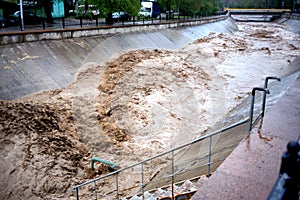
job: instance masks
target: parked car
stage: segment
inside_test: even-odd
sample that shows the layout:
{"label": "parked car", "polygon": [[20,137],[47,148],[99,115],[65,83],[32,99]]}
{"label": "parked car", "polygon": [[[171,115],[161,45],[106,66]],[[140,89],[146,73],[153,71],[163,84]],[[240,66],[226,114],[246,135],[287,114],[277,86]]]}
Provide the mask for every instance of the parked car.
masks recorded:
{"label": "parked car", "polygon": [[112,18],[113,22],[124,21],[130,21],[131,17],[127,12],[116,12],[112,13]]}
{"label": "parked car", "polygon": [[3,28],[7,26],[6,19],[2,17],[0,17],[0,28]]}
{"label": "parked car", "polygon": [[[43,18],[39,16],[28,10],[24,10],[23,12],[23,16],[24,24],[32,25],[33,24],[41,24],[43,19]],[[19,25],[21,21],[21,13],[20,11],[16,11],[15,13],[9,16],[9,23],[13,25]]]}

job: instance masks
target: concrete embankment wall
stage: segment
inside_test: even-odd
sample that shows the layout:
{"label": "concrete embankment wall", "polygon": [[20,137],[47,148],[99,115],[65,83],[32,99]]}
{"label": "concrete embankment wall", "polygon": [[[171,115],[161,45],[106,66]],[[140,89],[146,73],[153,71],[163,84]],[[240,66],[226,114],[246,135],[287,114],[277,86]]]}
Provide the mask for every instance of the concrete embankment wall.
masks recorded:
{"label": "concrete embankment wall", "polygon": [[[229,33],[236,31],[237,27],[232,19],[228,18],[217,22],[206,23],[201,25],[188,25],[180,27],[176,25],[168,24],[169,28],[163,28],[159,29],[156,26],[137,31],[128,31],[129,27],[124,27],[123,31],[110,30],[108,34],[101,34],[94,30],[86,30],[81,33],[80,37],[74,37],[77,33],[73,32],[73,37],[61,38],[60,37],[49,40],[43,39],[30,42],[18,42],[11,44],[1,45],[0,52],[0,99],[16,99],[32,93],[47,90],[64,87],[71,83],[75,74],[82,65],[88,62],[105,62],[120,53],[133,49],[161,48],[170,49],[176,49],[181,48],[187,45],[191,42],[212,32]],[[31,38],[38,38],[38,36],[17,36],[12,35],[12,37]],[[59,32],[53,32],[52,35],[63,35]]]}
{"label": "concrete embankment wall", "polygon": [[292,19],[290,19],[283,23],[285,24],[292,29],[292,31],[300,35],[300,16],[298,20]]}
{"label": "concrete embankment wall", "polygon": [[119,26],[105,26],[89,28],[85,29],[79,28],[68,29],[56,30],[41,30],[37,31],[37,30],[32,31],[20,32],[4,33],[0,33],[0,45],[5,44],[9,44],[27,42],[56,39],[78,38],[80,37],[93,36],[113,34],[124,33],[131,33],[143,31],[159,30],[172,28],[176,28],[190,26],[195,26],[210,23],[212,23],[224,20],[228,18],[227,16],[216,16],[214,17],[210,17],[197,20],[183,21],[166,22],[149,24],[135,24],[133,27],[131,24]]}
{"label": "concrete embankment wall", "polygon": [[300,15],[298,14],[283,14],[281,18],[275,21],[277,23],[287,25],[287,27],[288,27],[295,33],[299,34],[300,37]]}

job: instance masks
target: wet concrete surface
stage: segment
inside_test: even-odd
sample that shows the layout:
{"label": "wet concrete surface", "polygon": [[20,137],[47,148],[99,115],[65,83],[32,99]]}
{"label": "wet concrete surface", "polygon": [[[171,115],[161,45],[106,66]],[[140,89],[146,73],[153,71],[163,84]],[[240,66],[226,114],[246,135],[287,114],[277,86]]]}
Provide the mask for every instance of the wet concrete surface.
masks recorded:
{"label": "wet concrete surface", "polygon": [[32,93],[64,87],[71,83],[75,75],[82,65],[88,62],[95,62],[102,63],[107,61],[113,57],[132,49],[153,49],[157,48],[172,49],[176,49],[183,48],[191,42],[212,32],[228,33],[236,31],[237,27],[232,19],[228,19],[219,22],[196,26],[174,29],[170,29],[154,31],[145,31],[127,34],[129,33],[102,36],[84,37],[80,38],[56,40],[49,40],[27,43],[5,45],[1,45],[0,52],[0,100],[10,100],[19,98]]}
{"label": "wet concrete surface", "polygon": [[287,144],[291,141],[296,141],[300,134],[300,78],[299,76],[286,92],[270,109],[265,115],[264,119],[259,122],[253,129],[250,135],[242,141],[239,145],[214,173],[203,187],[193,196],[192,200],[205,199],[267,199],[278,177],[281,163],[281,157],[286,150]]}

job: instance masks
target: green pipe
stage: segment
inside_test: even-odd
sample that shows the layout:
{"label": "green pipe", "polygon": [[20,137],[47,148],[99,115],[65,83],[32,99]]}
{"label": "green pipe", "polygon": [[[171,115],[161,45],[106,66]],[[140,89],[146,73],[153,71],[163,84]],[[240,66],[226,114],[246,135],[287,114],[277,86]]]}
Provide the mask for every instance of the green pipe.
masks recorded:
{"label": "green pipe", "polygon": [[108,165],[112,168],[114,169],[116,166],[114,163],[108,161],[102,160],[96,157],[94,157],[93,159],[92,157],[91,163],[91,167],[93,171],[94,169],[94,163],[95,161]]}

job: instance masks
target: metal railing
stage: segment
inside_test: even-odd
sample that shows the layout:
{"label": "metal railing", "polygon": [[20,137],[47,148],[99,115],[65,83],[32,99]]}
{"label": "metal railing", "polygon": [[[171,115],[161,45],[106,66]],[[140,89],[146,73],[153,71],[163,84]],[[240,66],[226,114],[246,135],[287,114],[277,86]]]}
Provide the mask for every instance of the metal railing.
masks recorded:
{"label": "metal railing", "polygon": [[[281,79],[276,77],[270,76],[271,77],[266,77],[265,80],[264,84],[264,88],[261,88],[257,87],[253,88],[252,93],[251,103],[250,108],[250,115],[249,119],[248,132],[249,132],[249,134],[252,129],[253,124],[255,124],[260,118],[264,117],[265,112],[266,100],[266,95],[270,93],[269,89],[268,88],[268,81],[270,80],[274,80],[281,81]],[[254,121],[253,123],[253,112],[254,108],[255,98],[256,91],[261,91],[263,92],[262,105],[262,111]]]}
{"label": "metal railing", "polygon": [[[94,198],[97,199],[97,186],[96,182],[105,179],[109,177],[115,176],[115,180],[111,179],[110,181],[114,181],[115,185],[115,189],[112,189],[110,184],[110,190],[109,194],[112,194],[114,197],[110,199],[119,199],[121,196],[124,197],[124,193],[125,192],[121,193],[119,181],[121,173],[125,173],[126,170],[132,169],[138,166],[140,167],[140,175],[140,179],[136,185],[129,187],[125,188],[124,191],[135,189],[135,193],[140,193],[144,200],[144,194],[146,186],[148,190],[153,189],[150,187],[152,186],[148,187],[150,183],[155,181],[151,177],[146,185],[145,176],[145,167],[147,163],[152,162],[156,159],[162,158],[164,156],[171,156],[165,158],[171,161],[171,171],[164,174],[170,174],[167,176],[157,178],[162,185],[163,179],[168,179],[168,181],[165,185],[170,184],[172,193],[172,199],[174,199],[174,185],[176,180],[176,176],[180,176],[183,172],[180,171],[180,167],[175,167],[175,163],[176,151],[183,150],[183,149],[206,140],[208,140],[207,154],[201,157],[194,160],[192,166],[195,162],[199,162],[196,168],[190,169],[188,170],[198,170],[203,167],[207,169],[202,170],[202,175],[210,175],[212,171],[211,167],[217,162],[221,160],[219,155],[217,161],[215,155],[224,153],[223,152],[226,147],[224,147],[214,152],[212,151],[213,147],[213,137],[216,137],[218,135],[236,127],[246,124],[248,121],[248,131],[251,131],[252,125],[256,123],[260,118],[264,116],[266,96],[264,95],[262,99],[263,102],[262,107],[263,112],[259,114],[252,124],[253,116],[254,100],[256,91],[263,91],[265,94],[270,92],[267,88],[268,84],[268,80],[273,79],[280,81],[280,79],[275,77],[267,77],[265,80],[265,88],[253,88],[252,93],[252,97],[250,109],[250,114],[249,119],[245,119],[239,122],[233,124],[221,129],[200,137],[193,140],[189,142],[172,149],[156,155],[147,159],[117,170],[108,174],[99,177],[88,181],[81,184],[73,187],[73,191],[75,192],[76,199],[79,200],[79,189],[83,187],[88,185],[93,184],[93,188],[89,188],[94,191]],[[227,147],[228,148],[234,148],[234,145]],[[203,143],[201,147],[205,147],[205,143]],[[135,182],[131,179],[131,183]],[[165,164],[164,168],[167,168]],[[203,160],[207,160],[206,162]]]}
{"label": "metal railing", "polygon": [[[246,123],[249,120],[247,119],[244,120],[226,127],[214,132],[198,138],[187,143],[165,152],[161,153],[142,161],[123,168],[110,173],[99,177],[88,181],[79,185],[73,187],[73,191],[74,191],[76,195],[76,199],[79,199],[79,188],[89,184],[94,184],[94,190],[95,196],[94,194],[95,199],[97,199],[96,184],[96,182],[107,177],[114,176],[115,176],[115,190],[112,192],[115,192],[117,197],[120,195],[119,190],[118,177],[120,173],[128,169],[133,168],[137,166],[141,166],[141,185],[140,187],[143,195],[145,186],[144,173],[144,165],[148,162],[166,155],[171,153],[171,159],[172,171],[169,177],[171,177],[172,181],[172,185],[174,184],[175,180],[175,169],[174,164],[175,152],[193,144],[198,143],[206,139],[209,139],[209,146],[207,158],[208,161],[203,166],[207,166],[207,174],[211,174],[211,170],[210,166],[213,164],[211,160],[212,154],[212,137],[230,129]],[[174,193],[172,195],[174,198]]]}
{"label": "metal railing", "polygon": [[1,29],[0,28],[1,32],[5,32],[16,31],[18,30],[22,32],[25,30],[59,30],[63,29],[84,28],[91,28],[102,27],[109,26],[107,27],[114,26],[114,27],[121,26],[134,26],[144,24],[172,23],[176,22],[193,21],[199,21],[222,20],[227,18],[226,14],[216,14],[210,13],[212,14],[199,15],[195,15],[191,16],[185,15],[174,14],[167,16],[162,17],[162,14],[157,18],[152,18],[138,17],[134,16],[129,19],[131,20],[125,21],[123,20],[117,21],[111,24],[107,24],[105,19],[96,17],[95,19],[90,19],[82,17],[68,17],[58,18],[54,19],[54,24],[49,24],[45,22],[44,18],[40,24],[28,25],[24,25],[23,30],[20,25],[8,26],[8,27]]}
{"label": "metal railing", "polygon": [[265,95],[270,93],[268,89],[266,88],[261,88],[255,87],[254,89],[253,87],[252,94],[250,109],[250,114],[249,121],[248,130],[249,134],[252,128],[252,125],[256,123],[256,122],[262,115],[262,113],[259,114],[259,115],[254,122],[253,124],[253,113],[254,107],[255,97],[256,91],[262,91],[264,94]]}

